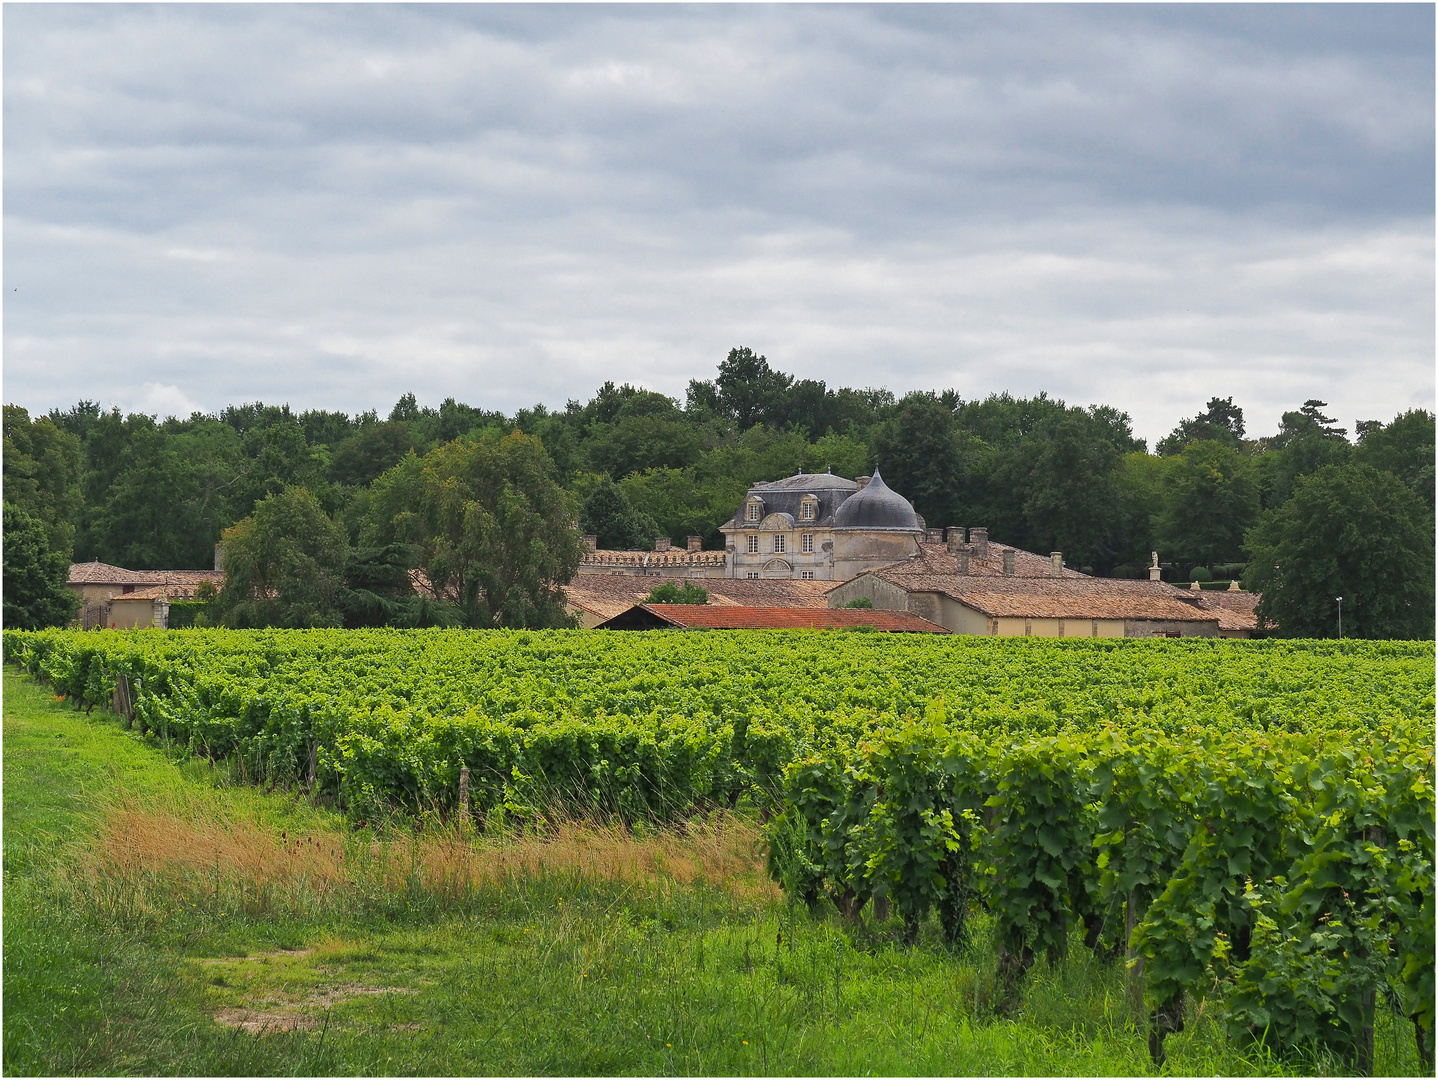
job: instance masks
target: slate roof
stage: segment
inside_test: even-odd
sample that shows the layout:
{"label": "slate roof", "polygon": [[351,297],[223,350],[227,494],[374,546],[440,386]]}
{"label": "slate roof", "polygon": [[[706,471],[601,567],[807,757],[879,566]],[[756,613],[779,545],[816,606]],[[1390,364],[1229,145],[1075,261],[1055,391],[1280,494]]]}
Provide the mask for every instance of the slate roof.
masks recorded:
{"label": "slate roof", "polygon": [[[710,595],[709,606],[731,606],[754,605],[768,607],[790,607],[827,610],[827,593],[843,582],[787,579],[769,580],[725,579],[694,579],[693,583],[703,587]],[[655,586],[669,580],[683,586],[684,579],[646,577],[581,575],[563,588],[570,604],[603,619],[608,619],[642,602]]]}
{"label": "slate roof", "polygon": [[911,592],[932,592],[944,594],[992,618],[1110,619],[1185,622],[1212,622],[1218,619],[1216,611],[1204,607],[1162,582],[1088,578],[1034,578],[882,573],[883,578]]}
{"label": "slate roof", "polygon": [[136,571],[96,561],[71,564],[66,584],[75,585],[93,584],[150,585],[174,584],[193,586],[205,581],[220,583],[224,580],[224,571],[206,570],[148,570]]}
{"label": "slate roof", "polygon": [[834,514],[832,526],[836,529],[870,529],[911,531],[923,528],[921,520],[908,500],[887,486],[876,469],[870,482],[843,502]]}
{"label": "slate roof", "polygon": [[[597,629],[640,628],[665,624],[680,629],[802,629],[835,630],[867,626],[886,632],[949,633],[945,628],[908,612],[867,610],[729,606],[725,605],[638,605],[601,625]],[[624,627],[611,625],[622,621],[633,625]]]}
{"label": "slate roof", "polygon": [[[832,527],[834,515],[839,506],[859,488],[857,482],[830,473],[816,474],[800,474],[773,481],[756,483],[745,494],[745,501],[752,495],[757,495],[764,502],[764,516],[775,513],[786,513],[798,522],[800,506],[805,494],[814,494],[818,504],[814,520],[801,523],[819,529]],[[754,525],[744,520],[745,506],[743,502],[721,529],[738,529]]]}

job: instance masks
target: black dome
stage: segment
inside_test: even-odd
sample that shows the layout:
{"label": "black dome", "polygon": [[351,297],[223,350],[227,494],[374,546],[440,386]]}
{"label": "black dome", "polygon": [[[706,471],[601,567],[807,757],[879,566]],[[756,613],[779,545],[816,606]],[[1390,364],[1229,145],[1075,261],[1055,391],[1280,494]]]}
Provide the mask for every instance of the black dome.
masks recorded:
{"label": "black dome", "polygon": [[911,503],[886,485],[876,470],[870,482],[845,500],[834,514],[833,528],[921,530],[919,519]]}

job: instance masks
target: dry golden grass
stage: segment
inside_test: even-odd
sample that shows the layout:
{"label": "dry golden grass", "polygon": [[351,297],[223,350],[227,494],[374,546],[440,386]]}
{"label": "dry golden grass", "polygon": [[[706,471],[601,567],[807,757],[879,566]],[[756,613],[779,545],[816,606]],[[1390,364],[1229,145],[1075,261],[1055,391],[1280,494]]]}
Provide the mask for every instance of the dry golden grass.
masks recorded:
{"label": "dry golden grass", "polygon": [[701,881],[730,893],[736,900],[764,900],[780,895],[765,873],[758,827],[751,821],[718,811],[705,822],[635,834],[621,826],[585,821],[559,821],[532,835],[461,835],[452,828],[393,839],[367,840],[333,831],[278,832],[252,820],[216,818],[198,806],[165,809],[124,800],[105,815],[79,865],[85,877],[98,882],[149,880],[166,879],[221,885],[252,897],[302,890],[321,898],[356,883],[399,890],[416,884],[446,897],[548,874],[596,882],[693,884]]}

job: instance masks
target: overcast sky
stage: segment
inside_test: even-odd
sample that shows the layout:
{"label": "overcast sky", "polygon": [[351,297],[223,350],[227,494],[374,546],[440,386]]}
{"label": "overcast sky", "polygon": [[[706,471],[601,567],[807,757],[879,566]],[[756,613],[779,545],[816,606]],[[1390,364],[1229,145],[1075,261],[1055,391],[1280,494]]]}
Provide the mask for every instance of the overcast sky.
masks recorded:
{"label": "overcast sky", "polygon": [[1151,444],[1214,395],[1235,397],[1255,434],[1272,433],[1281,412],[1318,397],[1346,424],[1434,404],[1434,6],[633,6],[84,6],[4,5],[4,398],[40,411],[86,398],[165,415],[253,400],[385,414],[403,392],[506,410],[587,398],[603,380],[630,381],[680,398],[690,378],[709,378],[732,345],[750,345],[780,369],[840,386],[954,389],[968,399],[1003,390],[1121,407]]}

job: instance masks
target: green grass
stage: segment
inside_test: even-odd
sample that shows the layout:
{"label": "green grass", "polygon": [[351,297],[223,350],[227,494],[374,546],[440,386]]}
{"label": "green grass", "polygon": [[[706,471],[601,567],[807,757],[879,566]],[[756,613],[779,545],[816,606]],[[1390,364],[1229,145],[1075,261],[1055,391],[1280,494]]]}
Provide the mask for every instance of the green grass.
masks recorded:
{"label": "green grass", "polygon": [[[848,925],[788,908],[775,898],[752,863],[724,877],[649,873],[622,879],[571,863],[513,868],[467,883],[427,876],[424,860],[445,847],[396,832],[372,841],[293,793],[257,791],[207,763],[169,759],[167,748],[124,731],[110,713],[85,716],[7,667],[4,676],[4,1068],[7,1073],[378,1074],[1142,1074],[1150,1070],[1145,1037],[1126,1009],[1120,972],[1077,946],[1057,968],[1035,965],[1019,1007],[1005,1018],[994,1015],[993,952],[982,917],[969,949],[953,954],[928,927],[914,949],[901,945],[897,925]],[[1282,1073],[1280,1064],[1247,1058],[1223,1039],[1212,1002],[1193,1006],[1187,1031],[1168,1040],[1172,1074]],[[342,873],[264,877],[205,855],[231,843],[277,865],[330,849],[344,854]],[[1416,1073],[1411,1029],[1383,1018],[1377,1045],[1380,1072]],[[1342,1070],[1308,1061],[1287,1066],[1294,1073]],[[479,848],[502,853],[505,844],[480,838]],[[171,863],[143,855],[171,851]]]}

